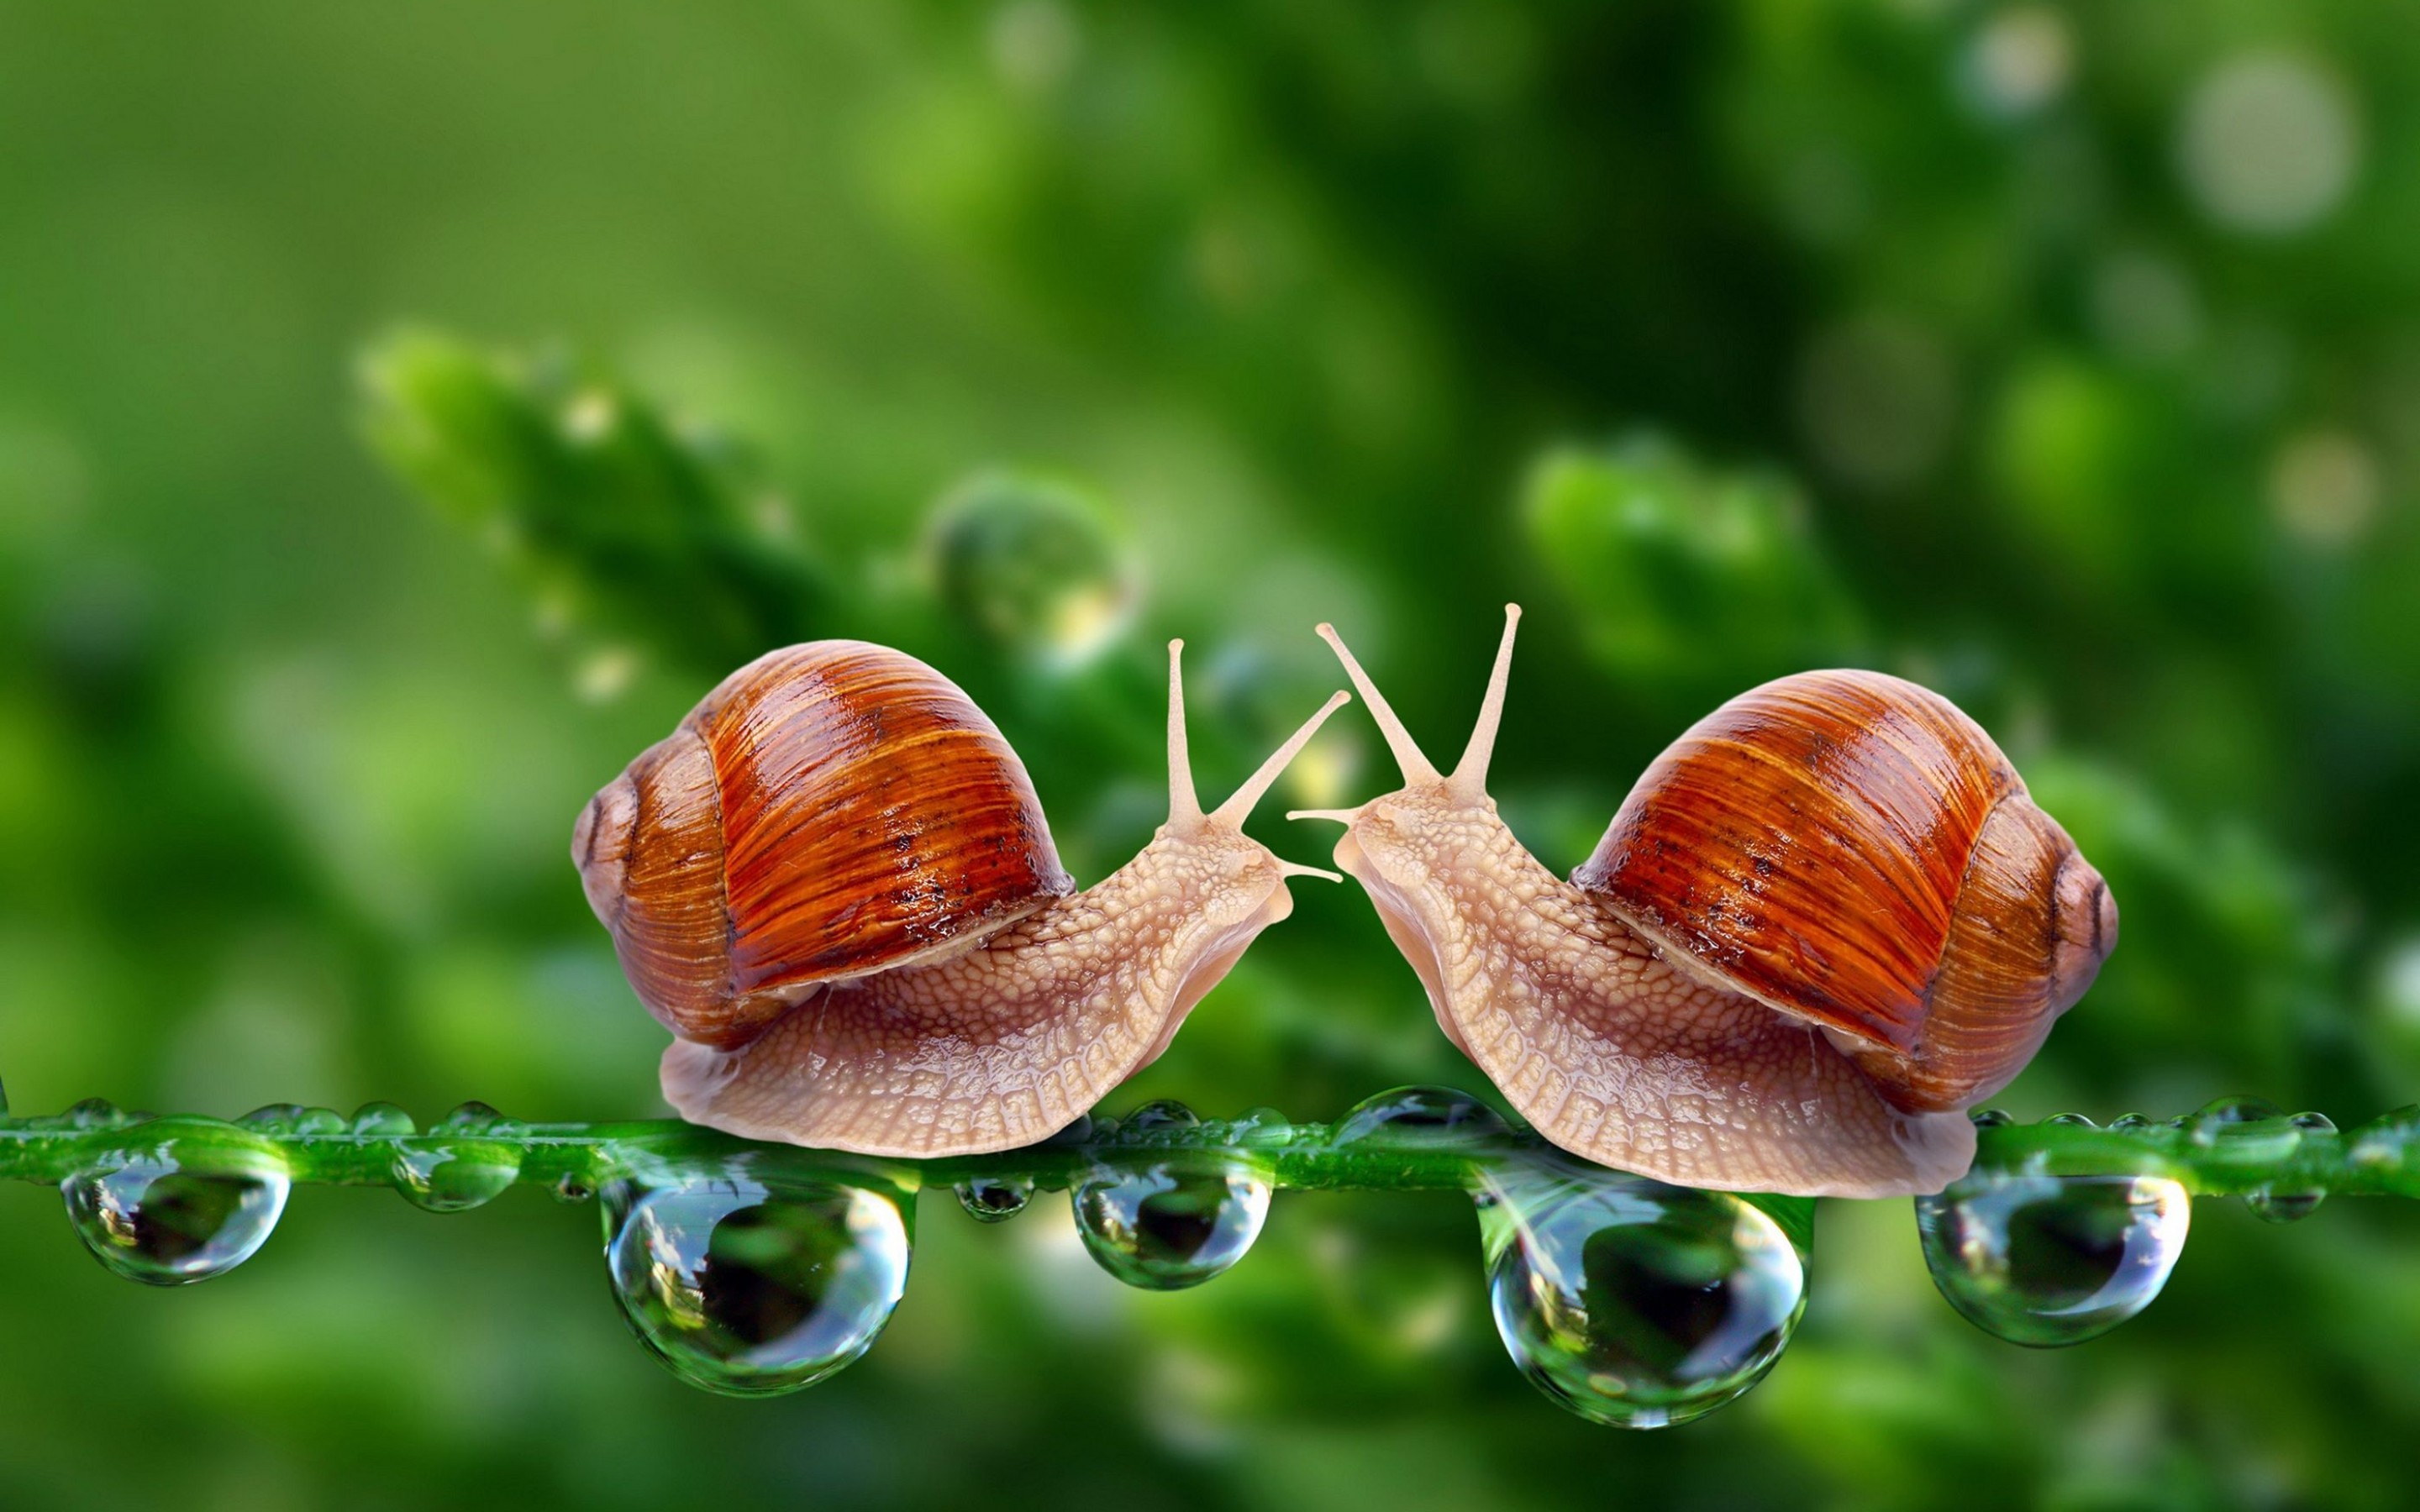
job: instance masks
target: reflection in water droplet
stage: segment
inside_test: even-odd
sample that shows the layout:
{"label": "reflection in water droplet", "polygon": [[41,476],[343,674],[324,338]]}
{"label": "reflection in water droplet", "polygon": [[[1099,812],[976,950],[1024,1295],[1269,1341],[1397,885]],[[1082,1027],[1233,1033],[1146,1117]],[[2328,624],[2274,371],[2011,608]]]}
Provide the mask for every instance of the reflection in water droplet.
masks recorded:
{"label": "reflection in water droplet", "polygon": [[954,1191],[965,1211],[979,1221],[988,1223],[1002,1222],[1025,1211],[1034,1190],[1031,1180],[975,1176],[958,1184]]}
{"label": "reflection in water droplet", "polygon": [[1993,1107],[1985,1107],[1973,1110],[1969,1113],[1970,1121],[1978,1128],[1987,1128],[2007,1126],[2014,1122],[2013,1117],[2005,1110]]}
{"label": "reflection in water droplet", "polygon": [[1234,1122],[1236,1141],[1243,1145],[1260,1148],[1272,1148],[1285,1145],[1293,1136],[1294,1127],[1284,1115],[1269,1107],[1254,1107],[1245,1111]]}
{"label": "reflection in water droplet", "polygon": [[514,1124],[491,1105],[475,1100],[462,1103],[447,1113],[431,1132],[490,1134],[513,1128]]}
{"label": "reflection in water droplet", "polygon": [[2244,1206],[2254,1215],[2269,1223],[2287,1224],[2306,1217],[2320,1206],[2326,1195],[2322,1190],[2280,1190],[2273,1185],[2264,1185],[2243,1196]]}
{"label": "reflection in water droplet", "polygon": [[2231,1097],[2215,1100],[2184,1119],[2181,1125],[2189,1141],[2197,1149],[2215,1149],[2224,1146],[2230,1159],[2267,1162],[2284,1161],[2302,1144],[2303,1127],[2284,1117],[2274,1105],[2255,1098]]}
{"label": "reflection in water droplet", "polygon": [[2156,1297],[2185,1245],[2190,1222],[2191,1199],[2177,1180],[2149,1176],[2051,1177],[1985,1173],[1962,1180],[1939,1196],[1916,1198],[1916,1211],[1925,1258],[1938,1288],[1954,1308],[1978,1326],[2009,1342],[2039,1347],[2067,1345],[2096,1337],[2139,1313]]}
{"label": "reflection in water droplet", "polygon": [[274,1148],[178,1140],[172,1136],[145,1149],[117,1152],[61,1183],[67,1211],[77,1234],[106,1267],[122,1276],[158,1286],[187,1284],[222,1275],[249,1258],[270,1236],[282,1213],[290,1187],[289,1176]]}
{"label": "reflection in water droplet", "polygon": [[1201,1121],[1199,1116],[1184,1103],[1174,1100],[1159,1100],[1139,1105],[1117,1123],[1120,1134],[1141,1134],[1198,1128]]}
{"label": "reflection in water droplet", "polygon": [[390,1163],[392,1180],[406,1198],[425,1210],[442,1212],[462,1211],[483,1205],[511,1186],[518,1178],[521,1156],[513,1145],[485,1141],[463,1140],[397,1146]]}
{"label": "reflection in water droplet", "polygon": [[1337,1122],[1331,1141],[1339,1146],[1374,1138],[1397,1141],[1455,1141],[1507,1133],[1507,1123],[1493,1108],[1459,1089],[1432,1086],[1413,1086],[1380,1093],[1355,1105]]}
{"label": "reflection in water droplet", "polygon": [[352,1118],[350,1128],[355,1134],[366,1136],[410,1135],[417,1133],[417,1127],[411,1116],[400,1107],[389,1103],[375,1102],[365,1105]]}
{"label": "reflection in water droplet", "polygon": [[885,1325],[904,1291],[910,1255],[910,1222],[902,1201],[866,1188],[817,1180],[765,1180],[743,1174],[659,1188],[618,1181],[608,1192],[608,1263],[616,1296],[640,1338],[682,1379],[710,1391],[736,1396],[771,1395],[816,1383],[861,1356]]}
{"label": "reflection in water droplet", "polygon": [[1689,1190],[1559,1159],[1488,1175],[1479,1199],[1494,1317],[1507,1350],[1531,1382],[1564,1408],[1593,1422],[1650,1429],[1688,1422],[1737,1398],[1756,1383],[1785,1349],[1804,1310],[1807,1289],[1804,1257],[1774,1217],[1732,1194]]}
{"label": "reflection in water droplet", "polygon": [[1165,1290],[1195,1286],[1225,1272],[1244,1257],[1263,1228],[1272,1196],[1270,1183],[1247,1166],[1207,1167],[1171,1162],[1101,1174],[1076,1186],[1071,1198],[1078,1229],[1094,1259],[1119,1280],[1138,1288]]}

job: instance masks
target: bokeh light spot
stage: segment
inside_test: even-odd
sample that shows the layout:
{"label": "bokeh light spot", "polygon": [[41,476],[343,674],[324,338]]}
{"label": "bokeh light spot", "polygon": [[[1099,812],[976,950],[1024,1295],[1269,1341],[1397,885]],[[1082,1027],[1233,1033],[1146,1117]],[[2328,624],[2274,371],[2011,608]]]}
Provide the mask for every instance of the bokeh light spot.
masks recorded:
{"label": "bokeh light spot", "polygon": [[2337,208],[2352,182],[2360,155],[2360,135],[2352,102],[2335,75],[2304,59],[2282,53],[2248,54],[2217,67],[2195,90],[2185,109],[2179,142],[2180,168],[2194,197],[2212,219],[2232,229],[2252,234],[2281,234],[2308,228]]}

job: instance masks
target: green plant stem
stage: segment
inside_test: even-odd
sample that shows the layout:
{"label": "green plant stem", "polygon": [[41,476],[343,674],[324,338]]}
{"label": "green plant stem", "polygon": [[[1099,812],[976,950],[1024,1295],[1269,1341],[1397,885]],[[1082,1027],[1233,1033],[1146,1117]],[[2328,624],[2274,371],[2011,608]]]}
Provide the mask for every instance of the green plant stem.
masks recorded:
{"label": "green plant stem", "polygon": [[[174,1140],[181,1159],[273,1145],[298,1182],[394,1186],[412,1157],[431,1158],[471,1148],[518,1158],[518,1180],[580,1196],[615,1179],[731,1168],[877,1178],[909,1189],[986,1180],[1062,1189],[1101,1166],[1160,1161],[1249,1163],[1277,1186],[1300,1190],[1468,1190],[1480,1170],[1550,1153],[1527,1131],[1388,1128],[1340,1142],[1336,1126],[1257,1119],[1097,1125],[1036,1146],[980,1155],[902,1162],[752,1142],[673,1120],[535,1125],[459,1116],[428,1131],[403,1132],[391,1112],[377,1130],[352,1127],[334,1114],[256,1116],[241,1122],[116,1112],[89,1105],[54,1118],[0,1119],[0,1178],[54,1184],[125,1154]],[[2108,1130],[2077,1123],[2006,1124],[1980,1129],[1978,1168],[2060,1175],[2155,1174],[2175,1178],[2195,1194],[2215,1196],[2268,1191],[2420,1196],[2420,1107],[2342,1133],[2299,1127],[2280,1118],[2226,1122],[2201,1118]]]}

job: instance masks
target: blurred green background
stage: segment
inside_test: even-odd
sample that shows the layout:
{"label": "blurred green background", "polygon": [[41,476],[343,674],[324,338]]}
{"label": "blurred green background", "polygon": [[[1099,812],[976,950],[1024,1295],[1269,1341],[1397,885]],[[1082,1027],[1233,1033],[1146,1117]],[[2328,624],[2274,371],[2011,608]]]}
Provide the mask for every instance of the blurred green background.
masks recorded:
{"label": "blurred green background", "polygon": [[[1991,728],[2121,899],[2125,945],[2006,1103],[2020,1114],[2176,1112],[2235,1091],[2359,1119],[2420,1094],[2420,30],[2392,8],[2333,3],[1295,5],[36,6],[4,0],[0,49],[0,1071],[21,1113],[87,1097],[230,1116],[260,1103],[399,1101],[426,1119],[467,1097],[535,1119],[652,1115],[659,1033],[626,990],[564,854],[581,803],[732,665],[783,640],[856,634],[915,650],[966,683],[1023,752],[1080,880],[1124,860],[1159,816],[1160,640],[1188,638],[1203,790],[1221,794],[1339,679],[1310,624],[1334,618],[1434,751],[1459,748],[1508,597],[1529,608],[1495,783],[1513,827],[1555,868],[1580,860],[1639,767],[1722,697],[1800,666],[1868,663],[1942,688]],[[305,1189],[259,1258],[209,1287],[159,1293],[107,1277],[38,1188],[0,1190],[0,1504],[17,1507],[1055,1505],[2262,1506],[2408,1504],[2420,1416],[2420,1212],[2341,1200],[2288,1230],[2208,1202],[2164,1300],[2114,1336],[2055,1354],[1990,1340],[1933,1296],[1904,1204],[1825,1205],[1807,1324],[1764,1386],[1696,1427],[1633,1436],[1567,1418],[1514,1374],[1487,1320],[1472,1215],[1449,1197],[1281,1196],[1255,1256],[1198,1292],[1131,1293],[1091,1267],[1056,1201],[994,1231],[928,1199],[908,1302],[866,1361],[802,1396],[729,1402],[681,1387],[628,1339],[604,1288],[595,1213],[525,1192],[450,1220],[374,1192]],[[1298,904],[1112,1109],[1156,1095],[1319,1119],[1395,1083],[1484,1083],[1450,1051],[1358,890],[1297,884]],[[1388,780],[1366,717],[1348,710],[1295,770],[1287,802],[1350,802]],[[1292,858],[1319,860],[1334,831],[1256,824]]]}

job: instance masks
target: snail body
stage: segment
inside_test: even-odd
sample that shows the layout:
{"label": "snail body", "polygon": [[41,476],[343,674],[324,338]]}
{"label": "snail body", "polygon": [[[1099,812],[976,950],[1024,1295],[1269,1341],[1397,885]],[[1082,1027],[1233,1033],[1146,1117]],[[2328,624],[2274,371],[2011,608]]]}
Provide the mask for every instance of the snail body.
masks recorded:
{"label": "snail body", "polygon": [[1360,881],[1427,991],[1441,1026],[1548,1140],[1587,1158],[1680,1184],[1809,1195],[1877,1196],[1937,1191],[1972,1163],[1975,1134],[1963,1112],[2020,1072],[2117,942],[2117,914],[2105,886],[1979,727],[1937,694],[1879,672],[1818,671],[1778,680],[1731,700],[1683,736],[1640,779],[1590,858],[1566,881],[1538,863],[1503,825],[1484,789],[1519,611],[1512,608],[1477,730],[1452,774],[1431,765],[1332,630],[1322,625],[1404,767],[1404,787],[1349,810],[1303,814],[1345,821],[1337,864]]}
{"label": "snail body", "polygon": [[932,1156],[1014,1148],[1052,1134],[1162,1051],[1190,1008],[1226,973],[1258,932],[1291,913],[1287,876],[1306,873],[1241,833],[1242,819],[1345,695],[1338,693],[1218,810],[1204,814],[1193,792],[1184,735],[1179,642],[1171,643],[1171,815],[1140,855],[1094,887],[1078,893],[1061,864],[1026,770],[990,720],[946,677],[906,654],[863,642],[829,640],[774,652],[734,673],[591,802],[575,829],[572,856],[636,994],[675,1037],[660,1066],[664,1096],[685,1119],[744,1135],[880,1155]]}

